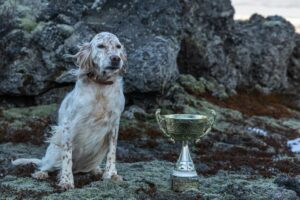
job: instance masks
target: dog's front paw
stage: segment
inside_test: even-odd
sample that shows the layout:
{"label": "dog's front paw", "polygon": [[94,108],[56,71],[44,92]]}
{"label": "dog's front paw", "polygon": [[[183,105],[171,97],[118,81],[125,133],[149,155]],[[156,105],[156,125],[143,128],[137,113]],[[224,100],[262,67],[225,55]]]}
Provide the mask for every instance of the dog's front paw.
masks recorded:
{"label": "dog's front paw", "polygon": [[74,187],[74,183],[73,182],[61,181],[58,183],[58,186],[63,190],[67,190],[75,188]]}
{"label": "dog's front paw", "polygon": [[119,175],[116,174],[112,176],[111,179],[112,180],[119,182],[122,182],[123,181],[123,177]]}
{"label": "dog's front paw", "polygon": [[49,177],[47,172],[39,171],[36,172],[30,175],[33,177],[33,178],[42,180],[43,179],[47,179]]}
{"label": "dog's front paw", "polygon": [[122,176],[118,175],[117,176],[117,172],[111,172],[108,171],[104,172],[104,173],[102,177],[104,179],[110,179],[116,181],[123,181],[123,180]]}
{"label": "dog's front paw", "polygon": [[96,167],[96,168],[92,170],[92,174],[98,176],[99,174],[99,176],[103,175],[104,171],[104,170],[99,167]]}

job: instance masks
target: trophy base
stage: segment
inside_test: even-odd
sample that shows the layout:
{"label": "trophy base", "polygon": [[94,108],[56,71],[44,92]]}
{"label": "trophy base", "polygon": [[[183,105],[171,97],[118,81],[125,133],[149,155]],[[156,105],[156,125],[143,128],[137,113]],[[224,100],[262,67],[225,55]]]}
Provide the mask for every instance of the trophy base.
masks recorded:
{"label": "trophy base", "polygon": [[182,171],[174,169],[172,173],[172,176],[179,177],[196,177],[198,176],[196,171],[195,170],[189,171]]}
{"label": "trophy base", "polygon": [[199,185],[199,183],[198,176],[190,177],[180,177],[172,175],[171,176],[171,187],[173,191],[178,192],[182,192],[191,189],[198,189]]}

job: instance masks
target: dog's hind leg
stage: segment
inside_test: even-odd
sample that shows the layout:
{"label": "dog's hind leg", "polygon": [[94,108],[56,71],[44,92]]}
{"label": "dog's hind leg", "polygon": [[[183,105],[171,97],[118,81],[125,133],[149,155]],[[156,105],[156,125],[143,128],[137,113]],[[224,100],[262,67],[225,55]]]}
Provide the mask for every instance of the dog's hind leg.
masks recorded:
{"label": "dog's hind leg", "polygon": [[[21,165],[32,164],[30,163],[37,165],[37,166],[41,166],[42,162],[42,160],[38,159],[18,159],[11,162],[13,163],[11,164],[16,165]],[[39,171],[32,174],[33,179],[34,178],[39,179],[44,179],[48,178],[48,173],[44,171]]]}
{"label": "dog's hind leg", "polygon": [[61,158],[60,147],[54,144],[50,144],[47,149],[45,157],[41,160],[41,163],[39,167],[39,171],[37,171],[31,175],[33,178],[40,179],[44,179],[48,178],[48,172],[51,171],[58,169],[61,163]]}
{"label": "dog's hind leg", "polygon": [[34,178],[39,179],[45,179],[49,177],[48,172],[56,170],[61,166],[61,149],[58,143],[58,139],[62,133],[62,131],[59,126],[54,126],[53,125],[52,130],[53,135],[52,136],[48,141],[50,143],[46,151],[46,153],[44,157],[39,161],[39,165],[38,166],[39,170],[30,175]]}

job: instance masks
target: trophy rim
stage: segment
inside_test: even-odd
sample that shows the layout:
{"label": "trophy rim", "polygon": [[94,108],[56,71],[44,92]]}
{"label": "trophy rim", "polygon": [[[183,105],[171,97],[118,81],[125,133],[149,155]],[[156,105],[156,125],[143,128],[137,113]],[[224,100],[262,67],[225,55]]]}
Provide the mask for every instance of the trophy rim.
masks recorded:
{"label": "trophy rim", "polygon": [[201,120],[209,118],[210,117],[204,114],[168,114],[166,115],[162,115],[160,116],[166,119],[182,120]]}
{"label": "trophy rim", "polygon": [[[174,113],[170,114],[160,115],[160,108],[156,112],[156,117],[160,128],[166,136],[175,140],[181,140],[181,141],[198,139],[202,137],[208,133],[211,129],[214,123],[216,115],[214,110],[206,110],[196,114],[186,113]],[[192,126],[187,133],[185,126]]]}

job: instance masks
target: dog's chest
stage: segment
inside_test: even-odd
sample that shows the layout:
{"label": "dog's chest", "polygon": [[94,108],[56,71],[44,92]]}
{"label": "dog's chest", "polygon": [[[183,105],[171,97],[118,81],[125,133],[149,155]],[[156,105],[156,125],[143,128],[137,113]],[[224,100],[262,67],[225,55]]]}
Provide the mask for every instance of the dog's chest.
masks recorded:
{"label": "dog's chest", "polygon": [[115,128],[118,128],[121,114],[124,108],[125,101],[123,93],[121,89],[115,88],[110,89],[112,90],[104,91],[97,91],[86,93],[82,100],[82,108],[82,112],[78,112],[78,115],[81,115],[79,120],[74,130],[75,132],[74,142],[76,146],[80,147],[84,146],[91,150],[95,150],[95,146],[99,145],[102,139]]}
{"label": "dog's chest", "polygon": [[111,91],[106,93],[105,92],[101,93],[96,93],[94,97],[94,101],[91,103],[94,108],[91,112],[92,112],[92,116],[94,116],[97,118],[94,120],[103,120],[119,118],[124,108],[125,101],[124,96],[122,90],[115,89]]}
{"label": "dog's chest", "polygon": [[115,124],[117,119],[119,119],[124,107],[124,99],[123,101],[121,97],[114,96],[112,97],[108,97],[102,95],[96,96],[96,100],[93,107],[94,107],[91,111],[90,115],[91,119],[95,124],[99,123],[100,126],[111,125]]}
{"label": "dog's chest", "polygon": [[76,124],[74,128],[73,149],[73,159],[75,163],[85,163],[81,165],[76,165],[77,170],[81,171],[87,169],[96,164],[101,160],[103,156],[103,152],[106,152],[108,147],[108,134],[118,129],[120,117],[122,112],[124,108],[125,100],[123,93],[121,89],[117,90],[117,89],[106,92],[104,91],[86,94],[85,99],[81,99],[83,104],[89,106],[89,108],[83,107],[85,114],[79,113],[77,114],[81,115],[80,120]]}
{"label": "dog's chest", "polygon": [[110,86],[100,89],[96,87],[91,87],[85,90],[82,89],[79,93],[78,97],[79,101],[79,106],[83,112],[82,113],[78,113],[79,115],[83,113],[86,115],[86,119],[95,122],[99,122],[120,117],[121,113],[124,109],[125,99],[123,93],[122,87],[118,85],[114,87]]}

